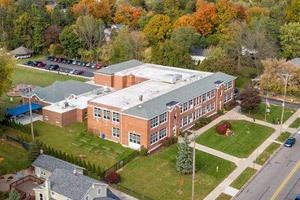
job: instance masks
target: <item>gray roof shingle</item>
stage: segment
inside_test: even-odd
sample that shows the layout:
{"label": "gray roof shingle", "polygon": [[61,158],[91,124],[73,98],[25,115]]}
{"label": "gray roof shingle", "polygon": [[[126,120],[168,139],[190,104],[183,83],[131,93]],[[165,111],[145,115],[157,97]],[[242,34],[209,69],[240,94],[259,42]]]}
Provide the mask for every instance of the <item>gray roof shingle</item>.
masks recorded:
{"label": "gray roof shingle", "polygon": [[289,61],[289,62],[296,66],[300,67],[300,58],[295,58]]}
{"label": "gray roof shingle", "polygon": [[144,64],[143,62],[136,60],[130,60],[125,62],[124,62],[108,66],[108,67],[97,70],[95,73],[98,73],[111,75],[118,72],[125,70],[142,65],[143,64]]}
{"label": "gray roof shingle", "polygon": [[80,95],[89,92],[101,87],[73,80],[69,80],[64,82],[58,81],[55,82],[51,85],[46,87],[36,87],[33,92],[33,94],[37,95],[42,100],[47,102],[54,103],[61,101],[68,97],[72,94],[76,95]]}
{"label": "gray roof shingle", "polygon": [[236,77],[220,72],[217,73],[213,74],[204,78],[194,82],[186,85],[170,92],[153,99],[144,102],[140,104],[123,111],[124,114],[140,117],[146,119],[150,119],[168,110],[167,104],[172,101],[184,103],[196,97],[200,94],[204,93],[214,88],[215,88],[215,82],[220,80],[221,81],[228,82],[236,79]]}
{"label": "gray roof shingle", "polygon": [[52,172],[56,169],[61,169],[70,170],[72,173],[73,171],[73,170],[78,168],[83,169],[85,169],[84,168],[59,159],[45,154],[42,154],[38,156],[38,157],[32,164],[32,166],[37,167],[39,167],[46,170],[50,172]]}
{"label": "gray roof shingle", "polygon": [[94,184],[106,185],[106,184],[81,174],[74,175],[72,171],[60,169],[55,169],[57,170],[54,170],[49,178],[51,191],[53,191],[66,197],[75,200],[79,200],[83,199],[85,195],[92,186]]}

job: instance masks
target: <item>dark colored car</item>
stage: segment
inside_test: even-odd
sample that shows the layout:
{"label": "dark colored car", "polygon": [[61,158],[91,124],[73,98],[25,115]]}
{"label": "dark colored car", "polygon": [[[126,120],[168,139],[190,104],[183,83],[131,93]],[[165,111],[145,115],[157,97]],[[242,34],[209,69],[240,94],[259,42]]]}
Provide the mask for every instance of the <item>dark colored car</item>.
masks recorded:
{"label": "dark colored car", "polygon": [[77,70],[77,71],[73,73],[76,75],[80,75],[84,73],[85,72],[81,70]]}
{"label": "dark colored car", "polygon": [[285,141],[284,146],[287,147],[291,147],[295,144],[296,140],[294,137],[290,137]]}
{"label": "dark colored car", "polygon": [[59,69],[59,65],[55,65],[52,64],[48,65],[47,69],[50,70],[55,70]]}
{"label": "dark colored car", "polygon": [[71,63],[74,65],[79,65],[77,64],[81,62],[79,60],[75,60]]}
{"label": "dark colored car", "polygon": [[52,56],[48,56],[47,55],[46,60],[53,60],[55,58]]}
{"label": "dark colored car", "polygon": [[42,61],[37,61],[35,65],[36,67],[40,67],[41,68],[46,66],[46,63],[40,62]]}
{"label": "dark colored car", "polygon": [[295,199],[296,200],[300,200],[300,194],[298,194]]}
{"label": "dark colored car", "polygon": [[32,61],[27,61],[23,64],[26,65],[33,66],[34,64],[34,62]]}

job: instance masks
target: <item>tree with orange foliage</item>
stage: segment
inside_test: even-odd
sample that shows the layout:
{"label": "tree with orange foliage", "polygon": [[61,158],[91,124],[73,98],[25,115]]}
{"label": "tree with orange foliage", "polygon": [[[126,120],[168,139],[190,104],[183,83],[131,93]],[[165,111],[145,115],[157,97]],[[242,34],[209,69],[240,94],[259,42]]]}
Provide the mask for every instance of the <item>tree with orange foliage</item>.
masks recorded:
{"label": "tree with orange foliage", "polygon": [[247,14],[247,21],[251,21],[252,17],[253,18],[261,19],[262,17],[269,16],[270,14],[270,10],[269,8],[265,8],[257,6],[253,6],[255,7],[248,8],[246,12]]}
{"label": "tree with orange foliage", "polygon": [[203,2],[203,0],[201,5],[193,15],[192,14],[194,24],[193,25],[197,30],[200,34],[205,35],[212,33],[213,29],[214,25],[215,27],[217,17],[215,9],[215,5],[213,3]]}
{"label": "tree with orange foliage", "polygon": [[138,7],[133,7],[129,5],[122,5],[118,7],[114,18],[114,22],[117,23],[121,23],[127,25],[131,28],[133,28],[137,27],[138,23],[138,21],[142,13],[142,8]]}
{"label": "tree with orange foliage", "polygon": [[180,27],[189,26],[193,26],[195,24],[194,19],[191,15],[184,15],[180,17],[174,22],[173,26],[174,28],[174,30]]}
{"label": "tree with orange foliage", "polygon": [[79,3],[75,4],[72,9],[72,10],[75,14],[86,15],[91,15],[96,18],[99,19],[99,18],[103,20],[104,21],[109,21],[111,17],[112,9],[112,5],[109,0],[103,0],[99,1],[91,0],[80,0]]}

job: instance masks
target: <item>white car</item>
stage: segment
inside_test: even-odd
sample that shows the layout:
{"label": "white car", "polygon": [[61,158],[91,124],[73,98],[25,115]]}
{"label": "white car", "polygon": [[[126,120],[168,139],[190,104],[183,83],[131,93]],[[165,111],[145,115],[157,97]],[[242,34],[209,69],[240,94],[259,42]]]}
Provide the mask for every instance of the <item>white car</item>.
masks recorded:
{"label": "white car", "polygon": [[300,134],[300,129],[296,129],[295,134]]}

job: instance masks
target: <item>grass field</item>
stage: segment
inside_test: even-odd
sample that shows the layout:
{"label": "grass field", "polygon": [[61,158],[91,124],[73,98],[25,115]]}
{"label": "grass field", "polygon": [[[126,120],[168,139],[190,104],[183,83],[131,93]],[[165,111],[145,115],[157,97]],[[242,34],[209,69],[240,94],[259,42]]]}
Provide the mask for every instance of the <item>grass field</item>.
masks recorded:
{"label": "grass field", "polygon": [[114,164],[128,155],[133,152],[133,150],[122,146],[116,143],[108,141],[86,133],[86,123],[74,123],[68,126],[61,128],[57,127],[53,125],[39,121],[34,123],[34,126],[38,131],[40,135],[37,138],[46,144],[58,150],[71,154],[75,156],[80,154],[84,154],[87,156],[86,160],[105,168],[111,167]]}
{"label": "grass field", "polygon": [[291,136],[291,133],[287,132],[285,132],[279,136],[276,140],[277,141],[281,142],[285,142],[286,139]]}
{"label": "grass field", "polygon": [[0,174],[4,174],[11,173],[15,171],[20,171],[18,170],[24,169],[30,166],[30,162],[28,161],[27,152],[22,147],[15,143],[2,140],[0,142],[0,158],[5,158],[3,159],[5,160],[0,163]]}
{"label": "grass field", "polygon": [[256,163],[261,165],[265,164],[265,163],[271,156],[280,146],[280,144],[276,143],[272,142],[274,143],[272,143],[260,154],[256,160]]}
{"label": "grass field", "polygon": [[[281,119],[282,108],[281,106],[271,105],[270,106],[270,113],[266,115],[266,121],[270,123],[273,123],[273,119],[275,123],[278,124],[278,119]],[[266,107],[265,103],[261,103],[258,108],[254,110],[249,114],[250,113],[244,113],[248,116],[252,118],[255,117],[255,118],[260,120],[265,121],[265,115]],[[292,108],[285,107],[284,115],[283,119],[283,123],[290,117],[294,114],[295,110]]]}
{"label": "grass field", "polygon": [[[177,145],[175,145],[155,154],[145,157],[139,157],[128,164],[120,171],[121,177],[121,185],[145,195],[153,199],[172,199],[176,200],[189,199],[191,198],[191,191],[192,175],[182,175],[176,171],[175,166],[178,148]],[[206,196],[226,177],[236,168],[235,164],[217,157],[196,150],[196,168],[197,170],[195,178],[195,199],[202,199]],[[182,194],[180,191],[180,180],[184,180],[184,183],[182,187]],[[216,167],[219,166],[218,172],[216,172]]]}
{"label": "grass field", "polygon": [[229,200],[233,197],[224,193],[220,193],[222,194],[220,195],[219,196],[216,200]]}
{"label": "grass field", "polygon": [[216,128],[214,126],[208,130],[200,135],[196,140],[197,143],[204,145],[209,147],[240,158],[246,158],[275,131],[274,129],[243,120],[237,120],[233,121],[229,121],[232,125],[232,130],[235,134],[232,136],[228,136],[220,135],[216,132]]}
{"label": "grass field", "polygon": [[299,117],[288,127],[295,128],[299,128],[300,126],[300,117]]}
{"label": "grass field", "polygon": [[237,189],[241,189],[247,182],[247,181],[258,171],[252,168],[248,167],[232,182],[232,184],[230,186]]}

